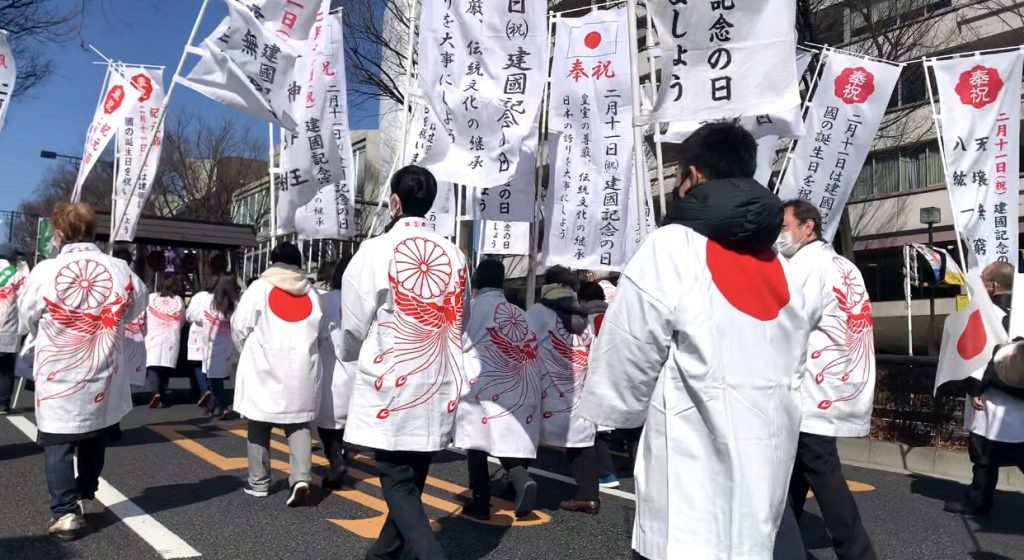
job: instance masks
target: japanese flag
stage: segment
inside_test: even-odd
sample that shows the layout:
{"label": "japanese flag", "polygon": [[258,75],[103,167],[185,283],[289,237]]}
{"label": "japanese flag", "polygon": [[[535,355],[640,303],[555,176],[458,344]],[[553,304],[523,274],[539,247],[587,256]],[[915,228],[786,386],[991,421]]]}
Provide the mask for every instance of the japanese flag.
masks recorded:
{"label": "japanese flag", "polygon": [[620,47],[620,41],[625,39],[626,30],[619,21],[604,21],[600,22],[588,23],[571,28],[571,34],[567,58],[582,58],[605,57],[614,55]]}
{"label": "japanese flag", "polygon": [[968,305],[962,310],[950,314],[945,322],[934,389],[935,393],[943,384],[973,377],[980,380],[997,344],[1006,343],[1007,335],[1002,325],[1002,312],[996,308],[987,294],[979,276],[969,276],[967,280],[972,296]]}

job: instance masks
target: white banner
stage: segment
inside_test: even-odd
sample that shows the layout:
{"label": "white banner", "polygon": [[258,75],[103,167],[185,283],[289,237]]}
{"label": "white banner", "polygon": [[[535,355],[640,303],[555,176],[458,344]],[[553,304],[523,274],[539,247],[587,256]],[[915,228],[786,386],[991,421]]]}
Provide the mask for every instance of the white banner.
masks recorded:
{"label": "white banner", "polygon": [[163,127],[154,134],[164,99],[162,69],[122,66],[122,71],[139,92],[138,101],[133,110],[122,121],[118,134],[117,174],[115,183],[114,212],[115,241],[133,241],[141,215],[144,209],[159,165],[163,139]]}
{"label": "white banner", "polygon": [[[280,33],[280,26],[265,25],[254,12],[266,13],[267,7],[247,6],[236,0],[225,0],[229,14],[199,47],[190,47],[189,52],[202,57],[188,75],[176,77],[178,82],[216,101],[294,131],[299,127],[299,121],[293,111],[293,103],[303,95],[302,77],[295,73],[298,55],[291,41]],[[267,0],[266,3],[299,4],[293,0]],[[305,3],[313,4],[313,0],[305,0]]]}
{"label": "white banner", "polygon": [[86,137],[82,158],[71,197],[72,203],[80,200],[82,187],[86,178],[98,159],[125,119],[135,107],[140,93],[122,76],[108,67],[106,80],[91,124]]}
{"label": "white banner", "polygon": [[329,3],[321,9],[321,4],[319,0],[265,0],[255,1],[247,0],[246,3],[255,18],[279,36],[290,39],[303,40],[308,38],[320,11],[329,12]]}
{"label": "white banner", "polygon": [[822,227],[825,240],[831,242],[836,234],[842,213],[870,150],[903,67],[833,51],[826,51],[823,71],[807,112],[807,137],[797,142],[779,189],[779,197],[784,200],[799,198],[807,200],[816,205],[822,215]]}
{"label": "white banner", "polygon": [[419,81],[423,96],[437,118],[439,133],[447,137],[447,142],[437,144],[419,160],[421,165],[431,170],[438,179],[478,188],[500,185],[511,180],[518,166],[520,147],[531,130],[539,111],[547,65],[547,2],[543,0],[516,0],[484,2],[477,0],[450,0],[446,2],[423,2],[418,53]]}
{"label": "white banner", "polygon": [[596,12],[581,18],[559,20],[557,24],[552,76],[550,119],[553,128],[560,132],[548,192],[546,237],[541,265],[562,265],[574,269],[601,270],[621,270],[631,253],[629,209],[634,192],[633,153],[633,123],[626,9]]}
{"label": "white banner", "polygon": [[439,181],[437,187],[437,194],[433,206],[425,217],[432,230],[442,236],[451,237],[455,236],[457,218],[456,189],[452,183]]}
{"label": "white banner", "polygon": [[658,32],[663,55],[661,59],[663,80],[653,114],[644,120],[666,121],[729,118],[746,115],[782,115],[799,105],[800,101],[795,65],[780,63],[793,58],[796,47],[796,1],[785,0],[685,2],[678,0],[649,0],[648,7]]}
{"label": "white banner", "polygon": [[0,31],[0,131],[2,131],[6,115],[15,86],[16,76],[16,67],[12,51],[9,45],[5,34]]}
{"label": "white banner", "polygon": [[934,71],[937,85],[941,118],[941,135],[946,159],[947,183],[951,199],[953,216],[966,242],[969,270],[978,271],[992,262],[1003,261],[1018,267],[1019,157],[1022,65],[1024,61],[1024,51],[926,62]]}
{"label": "white banner", "polygon": [[531,224],[526,222],[514,222],[495,220],[483,220],[481,224],[481,253],[487,255],[528,255]]}
{"label": "white banner", "polygon": [[468,188],[469,203],[469,218],[476,220],[488,220],[518,222],[533,222],[536,217],[536,189],[538,133],[538,125],[523,142],[520,157],[520,162],[515,174],[509,182],[499,186],[479,189]]}
{"label": "white banner", "polygon": [[313,35],[302,47],[304,55],[299,61],[298,74],[305,82],[304,94],[298,102],[294,112],[300,119],[300,130],[294,133],[284,132],[281,147],[281,172],[274,187],[278,190],[277,222],[279,234],[297,230],[301,238],[323,238],[338,239],[351,237],[355,230],[354,184],[355,180],[347,104],[343,33],[340,14],[320,18],[315,25]]}

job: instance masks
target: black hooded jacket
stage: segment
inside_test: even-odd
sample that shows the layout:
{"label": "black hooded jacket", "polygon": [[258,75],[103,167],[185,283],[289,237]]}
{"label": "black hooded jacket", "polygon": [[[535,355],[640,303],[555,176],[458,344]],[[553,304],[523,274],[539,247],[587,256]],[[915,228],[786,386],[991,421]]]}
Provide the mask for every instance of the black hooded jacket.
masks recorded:
{"label": "black hooded jacket", "polygon": [[683,198],[675,196],[671,207],[662,225],[679,224],[689,227],[726,248],[739,253],[756,254],[771,248],[779,237],[783,219],[782,203],[777,196],[753,179],[738,178],[706,181],[691,188]]}

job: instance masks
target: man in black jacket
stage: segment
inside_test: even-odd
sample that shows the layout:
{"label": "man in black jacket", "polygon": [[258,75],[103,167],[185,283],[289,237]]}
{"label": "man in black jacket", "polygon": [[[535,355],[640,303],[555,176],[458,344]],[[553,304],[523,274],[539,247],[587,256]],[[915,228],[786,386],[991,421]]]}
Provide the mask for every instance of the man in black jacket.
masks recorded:
{"label": "man in black jacket", "polygon": [[[973,476],[971,485],[967,488],[963,501],[950,501],[945,504],[944,511],[986,518],[990,512],[1001,466],[1016,466],[1024,472],[1024,390],[1006,385],[997,378],[994,365],[990,362],[981,381],[974,384],[970,391],[970,405],[975,416],[984,415],[980,422],[975,420],[971,427],[969,454],[973,465]],[[983,269],[982,279],[994,304],[1007,314],[1002,321],[1005,328],[1009,327],[1010,309],[1015,269],[1009,263],[996,262]]]}

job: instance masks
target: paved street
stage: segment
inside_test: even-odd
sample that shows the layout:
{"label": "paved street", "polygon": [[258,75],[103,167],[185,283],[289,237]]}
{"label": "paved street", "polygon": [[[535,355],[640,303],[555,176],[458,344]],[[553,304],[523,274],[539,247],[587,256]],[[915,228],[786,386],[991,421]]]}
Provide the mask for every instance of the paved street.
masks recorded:
{"label": "paved street", "polygon": [[[315,490],[310,508],[285,508],[287,456],[283,435],[275,435],[274,468],[280,476],[270,498],[258,499],[242,494],[246,466],[244,423],[215,423],[201,417],[200,410],[187,403],[188,391],[181,388],[171,394],[175,406],[157,411],[139,405],[124,422],[124,439],[108,451],[101,496],[111,507],[91,520],[92,531],[76,543],[60,544],[45,536],[48,513],[41,452],[25,433],[33,430],[32,415],[11,415],[0,422],[0,558],[153,559],[201,555],[210,558],[361,558],[386,514],[372,459],[360,456],[352,471],[355,487],[332,493]],[[567,461],[557,452],[545,451],[539,461],[540,512],[513,525],[508,503],[495,499],[496,514],[489,526],[457,515],[467,482],[463,457],[454,451],[442,454],[432,469],[425,501],[443,545],[453,559],[603,558],[627,559],[634,506],[629,479],[619,491],[603,494],[602,514],[594,517],[557,511],[557,503],[571,495]],[[846,472],[881,558],[892,559],[1024,559],[1024,495],[999,493],[991,522],[979,523],[941,512],[942,501],[960,494],[958,483],[849,467]],[[834,558],[813,499],[802,526],[818,560]],[[325,462],[317,455],[314,470],[319,475]]]}

